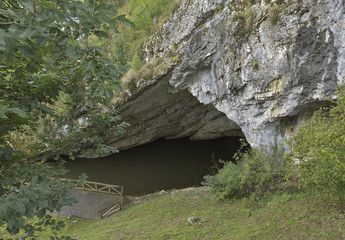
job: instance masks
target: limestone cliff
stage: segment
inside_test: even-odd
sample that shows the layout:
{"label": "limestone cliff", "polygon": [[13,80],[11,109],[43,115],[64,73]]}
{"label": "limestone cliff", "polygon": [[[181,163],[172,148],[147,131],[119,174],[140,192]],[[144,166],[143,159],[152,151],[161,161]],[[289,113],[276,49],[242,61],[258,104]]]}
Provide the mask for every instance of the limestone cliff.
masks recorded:
{"label": "limestone cliff", "polygon": [[345,74],[345,3],[341,0],[288,0],[276,2],[272,0],[270,4],[265,1],[249,6],[244,6],[243,1],[227,0],[181,0],[180,5],[173,16],[163,27],[144,47],[143,58],[147,61],[156,57],[163,57],[168,64],[168,52],[174,48],[174,54],[180,59],[177,63],[169,65],[169,69],[149,81],[138,81],[139,91],[118,109],[125,120],[131,124],[127,134],[107,141],[120,149],[128,148],[149,142],[162,137],[167,138],[190,137],[194,139],[205,139],[225,136],[244,135],[253,146],[273,142],[276,127],[279,126],[279,139],[289,136],[301,122],[317,108],[327,103],[328,99],[336,98],[335,90]]}

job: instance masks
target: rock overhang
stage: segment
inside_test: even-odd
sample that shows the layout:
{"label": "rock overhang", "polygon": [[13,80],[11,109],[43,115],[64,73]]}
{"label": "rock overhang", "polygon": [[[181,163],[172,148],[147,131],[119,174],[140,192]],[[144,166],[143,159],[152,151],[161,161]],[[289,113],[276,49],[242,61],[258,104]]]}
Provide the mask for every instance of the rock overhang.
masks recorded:
{"label": "rock overhang", "polygon": [[177,92],[171,91],[171,87],[168,81],[172,75],[168,73],[165,77],[149,86],[139,94],[134,96],[118,109],[121,114],[122,121],[128,122],[131,126],[127,130],[125,134],[112,139],[108,139],[107,142],[115,146],[120,150],[131,148],[140,145],[151,142],[160,138],[171,139],[188,137],[192,140],[202,140],[230,136],[244,136],[239,126],[231,120],[227,118],[224,113],[220,112],[212,105],[206,105],[201,103],[186,90]]}

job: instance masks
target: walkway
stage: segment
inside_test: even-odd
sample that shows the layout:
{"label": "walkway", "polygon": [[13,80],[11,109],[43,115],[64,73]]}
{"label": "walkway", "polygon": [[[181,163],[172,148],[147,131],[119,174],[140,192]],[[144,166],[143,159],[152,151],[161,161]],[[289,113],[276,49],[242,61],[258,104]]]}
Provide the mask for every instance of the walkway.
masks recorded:
{"label": "walkway", "polygon": [[[64,207],[60,210],[59,215],[64,216],[73,216],[86,219],[100,219],[101,217],[98,211],[111,205],[120,200],[119,196],[109,195],[109,194],[86,191],[76,189],[70,194],[74,197],[79,201],[71,206]],[[121,206],[127,205],[130,201],[126,198],[124,198]]]}
{"label": "walkway", "polygon": [[[123,198],[123,187],[114,185],[106,184],[95,182],[86,181],[80,186],[76,185],[74,190],[72,190],[71,194],[78,202],[70,206],[63,207],[59,212],[58,215],[66,217],[71,216],[87,219],[99,219],[107,216],[121,210],[122,206],[127,204],[131,201]],[[61,179],[64,181],[70,181],[72,180]]]}

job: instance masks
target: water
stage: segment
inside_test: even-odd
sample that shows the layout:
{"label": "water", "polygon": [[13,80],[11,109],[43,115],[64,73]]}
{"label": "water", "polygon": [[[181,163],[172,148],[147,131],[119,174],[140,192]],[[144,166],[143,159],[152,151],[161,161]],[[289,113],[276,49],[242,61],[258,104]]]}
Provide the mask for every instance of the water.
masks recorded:
{"label": "water", "polygon": [[212,140],[192,141],[188,139],[160,140],[128,150],[125,150],[117,154],[98,159],[78,159],[66,162],[66,168],[70,170],[66,177],[76,178],[84,172],[89,176],[88,180],[93,181],[124,186],[125,194],[136,196],[151,193],[162,190],[177,189],[194,186],[200,186],[204,176],[215,172],[215,164],[219,159],[230,161],[240,145],[239,137],[226,137]]}

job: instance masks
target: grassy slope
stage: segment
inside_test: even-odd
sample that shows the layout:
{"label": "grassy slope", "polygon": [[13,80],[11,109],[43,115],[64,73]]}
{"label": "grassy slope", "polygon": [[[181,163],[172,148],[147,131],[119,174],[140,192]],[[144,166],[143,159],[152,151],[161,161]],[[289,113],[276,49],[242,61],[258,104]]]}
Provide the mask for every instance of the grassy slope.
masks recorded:
{"label": "grassy slope", "polygon": [[[76,222],[68,221],[68,226],[65,233],[78,239],[156,239],[345,239],[345,213],[320,197],[303,194],[283,194],[272,196],[267,200],[259,202],[250,201],[246,199],[238,200],[231,203],[220,203],[211,199],[209,190],[204,188],[199,189],[174,191],[145,203],[135,206],[110,217],[99,221],[88,221],[80,220]],[[200,223],[194,225],[188,224],[187,219],[192,216],[197,217],[201,219]]]}

